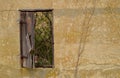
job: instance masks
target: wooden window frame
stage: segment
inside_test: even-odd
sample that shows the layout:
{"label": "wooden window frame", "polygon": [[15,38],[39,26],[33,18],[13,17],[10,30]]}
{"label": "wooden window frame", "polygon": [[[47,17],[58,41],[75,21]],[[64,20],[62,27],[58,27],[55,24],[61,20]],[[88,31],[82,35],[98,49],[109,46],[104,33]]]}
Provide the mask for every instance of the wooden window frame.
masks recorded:
{"label": "wooden window frame", "polygon": [[[20,27],[19,26],[20,30],[20,47],[21,61],[21,67],[26,68],[35,68],[34,62],[32,62],[32,66],[28,66],[24,67],[22,63],[23,62],[22,58],[23,60],[22,52],[23,54],[22,49],[22,41],[23,43],[22,38],[22,34],[23,36],[22,32],[21,21],[21,15],[20,18],[20,25],[19,23]],[[39,67],[40,68],[54,68],[54,35],[53,31],[54,33],[53,27],[53,23],[54,21],[52,19],[52,43],[53,41],[52,50],[52,55],[53,53],[52,57],[53,55],[52,64],[51,65],[45,66],[44,65]],[[20,14],[22,12],[48,12],[52,11],[52,18],[53,16],[53,9],[23,9],[19,10]],[[31,59],[34,60],[34,57]],[[26,58],[26,57],[25,56],[25,58]]]}

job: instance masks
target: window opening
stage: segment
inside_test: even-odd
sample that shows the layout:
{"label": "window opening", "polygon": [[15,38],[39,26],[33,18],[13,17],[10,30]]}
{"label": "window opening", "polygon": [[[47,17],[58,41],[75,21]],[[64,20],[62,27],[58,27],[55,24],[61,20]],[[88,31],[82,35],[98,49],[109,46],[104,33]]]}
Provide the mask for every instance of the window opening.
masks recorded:
{"label": "window opening", "polygon": [[24,67],[30,68],[35,67],[53,67],[54,60],[53,55],[53,49],[54,51],[53,46],[54,46],[53,43],[53,15],[52,10],[36,11],[29,11],[23,10],[25,11],[20,11],[20,31],[21,53],[21,66]]}

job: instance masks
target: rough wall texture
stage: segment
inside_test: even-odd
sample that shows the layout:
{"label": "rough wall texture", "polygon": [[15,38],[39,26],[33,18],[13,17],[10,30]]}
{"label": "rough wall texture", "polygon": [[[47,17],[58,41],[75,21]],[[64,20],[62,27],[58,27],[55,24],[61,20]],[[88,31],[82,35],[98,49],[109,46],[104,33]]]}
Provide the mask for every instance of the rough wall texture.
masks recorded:
{"label": "rough wall texture", "polygon": [[[120,27],[120,21],[119,23],[120,17],[120,0],[66,0],[15,0],[0,0],[0,78],[76,78],[120,78],[120,31],[119,33]],[[20,65],[20,53],[19,22],[19,9],[54,9],[54,40],[55,44],[54,47],[55,51],[54,54],[55,64],[55,68],[48,68],[29,69],[21,68]]]}

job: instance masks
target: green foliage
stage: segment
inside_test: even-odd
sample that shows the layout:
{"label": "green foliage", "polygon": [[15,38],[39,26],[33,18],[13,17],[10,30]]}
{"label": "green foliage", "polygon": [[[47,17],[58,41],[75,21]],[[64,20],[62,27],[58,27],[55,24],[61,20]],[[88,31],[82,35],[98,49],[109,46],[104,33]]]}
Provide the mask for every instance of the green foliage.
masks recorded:
{"label": "green foliage", "polygon": [[52,22],[51,24],[52,20],[52,12],[38,12],[34,15],[36,15],[36,19],[35,32],[35,56],[37,56],[37,62],[35,64],[36,67],[44,66],[45,65],[47,66],[52,65],[53,56],[52,49],[53,51],[52,47],[53,48],[52,44],[53,46],[52,38],[53,40],[52,33]]}

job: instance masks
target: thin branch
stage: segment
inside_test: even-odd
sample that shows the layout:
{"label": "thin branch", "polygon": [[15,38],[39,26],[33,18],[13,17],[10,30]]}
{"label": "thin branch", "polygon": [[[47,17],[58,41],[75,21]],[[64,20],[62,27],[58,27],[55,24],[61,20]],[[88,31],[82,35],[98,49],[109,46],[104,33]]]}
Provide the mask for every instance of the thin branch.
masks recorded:
{"label": "thin branch", "polygon": [[[94,14],[96,2],[96,0],[94,0],[93,6],[94,5],[92,13],[91,12],[90,17],[87,18],[87,14],[86,16],[87,12],[87,5],[85,8],[85,17],[82,27],[83,25],[82,30],[82,32],[81,37],[79,43],[79,45],[78,56],[76,65],[75,70],[74,78],[77,78],[78,70],[79,60],[81,55],[84,51],[85,46],[86,42],[90,29],[90,28],[89,24],[91,19]],[[88,20],[88,21],[85,20],[89,19]],[[84,31],[85,31],[85,32],[84,33]]]}

